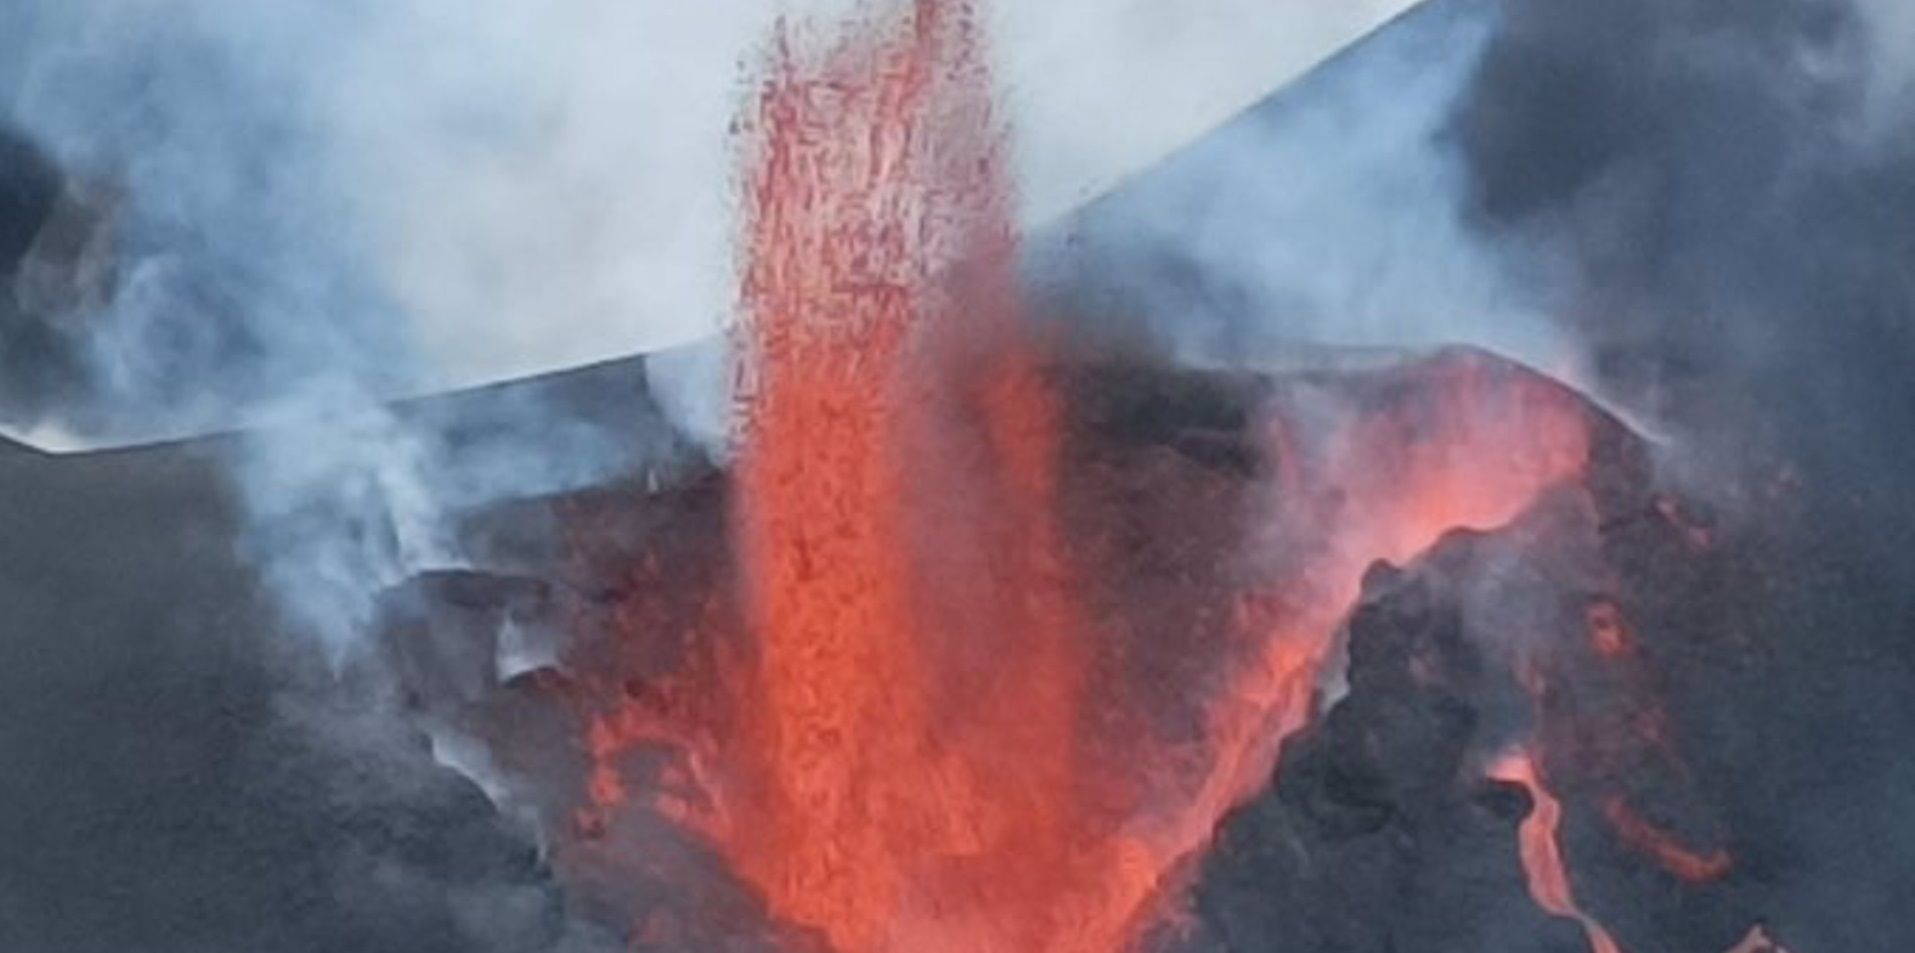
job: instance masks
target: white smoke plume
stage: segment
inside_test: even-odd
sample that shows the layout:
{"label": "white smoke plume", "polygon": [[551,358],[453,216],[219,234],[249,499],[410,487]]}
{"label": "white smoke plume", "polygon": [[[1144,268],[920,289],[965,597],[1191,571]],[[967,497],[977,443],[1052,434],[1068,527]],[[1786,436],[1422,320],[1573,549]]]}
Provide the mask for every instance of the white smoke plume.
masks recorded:
{"label": "white smoke plume", "polygon": [[1443,136],[1452,105],[1473,69],[1495,17],[1486,3],[1443,3],[1409,13],[1394,27],[1346,54],[1332,68],[1257,106],[1223,128],[1041,238],[1033,269],[1047,293],[1062,297],[1093,335],[1109,331],[1198,364],[1269,366],[1324,347],[1419,348],[1471,343],[1563,374],[1573,373],[1574,353],[1539,300],[1471,231],[1465,217],[1463,169]]}
{"label": "white smoke plume", "polygon": [[[111,384],[142,394],[181,360],[203,359],[238,340],[257,357],[353,368],[387,391],[412,392],[513,377],[691,340],[721,327],[732,308],[735,164],[730,131],[775,17],[824,28],[859,5],[851,0],[750,0],[716,5],[570,0],[540,5],[453,1],[239,4],[223,0],[16,0],[18,27],[7,40],[13,117],[72,169],[125,184],[135,220],[118,320],[100,322]],[[1028,221],[1046,221],[1193,138],[1408,3],[1394,0],[1335,5],[1208,0],[1183,4],[1071,0],[988,5]],[[185,430],[232,414],[232,407],[175,406],[172,420],[133,429]],[[187,322],[178,313],[224,305],[252,312],[243,320]],[[273,366],[255,390],[280,391],[285,368]],[[180,272],[196,266],[212,270],[213,290]]]}
{"label": "white smoke plume", "polygon": [[[56,337],[83,354],[92,400],[22,425],[81,445],[126,442],[264,422],[279,428],[250,441],[236,469],[258,531],[248,545],[285,589],[299,619],[344,646],[365,615],[367,594],[411,571],[461,562],[442,519],[453,506],[556,488],[604,473],[621,451],[583,432],[556,454],[492,454],[482,475],[463,474],[456,502],[437,434],[416,432],[383,409],[390,398],[525,375],[711,337],[729,321],[735,291],[736,145],[731,130],[776,17],[821,31],[860,6],[852,0],[762,0],[717,4],[573,0],[534,5],[446,0],[244,3],[227,0],[14,0],[0,54],[0,109],[83,185],[97,186],[115,254],[114,292],[102,308],[60,316]],[[1028,219],[1046,219],[1147,165],[1405,5],[1403,0],[1336,5],[1209,0],[1188,4],[1071,0],[987,5]],[[722,449],[726,420],[722,347],[705,346],[659,364],[653,383],[666,410],[707,447]],[[509,413],[540,430],[538,407]]]}

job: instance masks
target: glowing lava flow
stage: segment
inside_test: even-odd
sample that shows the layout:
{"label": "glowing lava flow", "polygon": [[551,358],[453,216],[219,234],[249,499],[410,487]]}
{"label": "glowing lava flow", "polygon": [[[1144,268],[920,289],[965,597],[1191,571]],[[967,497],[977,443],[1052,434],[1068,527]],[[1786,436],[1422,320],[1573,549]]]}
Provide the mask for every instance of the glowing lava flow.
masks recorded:
{"label": "glowing lava flow", "polygon": [[1727,851],[1719,849],[1699,853],[1678,842],[1674,836],[1645,819],[1621,795],[1610,795],[1602,800],[1602,815],[1625,844],[1656,861],[1661,868],[1679,879],[1691,884],[1702,884],[1717,881],[1728,875],[1735,863]]}
{"label": "glowing lava flow", "polygon": [[1589,455],[1588,422],[1571,393],[1475,355],[1457,353],[1423,365],[1432,375],[1411,394],[1389,394],[1343,419],[1313,424],[1329,436],[1314,448],[1281,419],[1275,454],[1283,464],[1274,521],[1288,530],[1278,546],[1305,553],[1300,570],[1282,574],[1274,585],[1247,595],[1239,610],[1248,653],[1211,707],[1208,737],[1213,759],[1170,841],[1187,850],[1202,846],[1215,819],[1268,780],[1281,741],[1305,726],[1313,711],[1317,681],[1342,619],[1359,596],[1362,574],[1377,559],[1402,565],[1455,528],[1490,530],[1512,521],[1549,487],[1582,477]]}
{"label": "glowing lava flow", "polygon": [[[1687,774],[1667,729],[1669,717],[1647,683],[1647,677],[1631,625],[1619,604],[1606,599],[1593,603],[1585,612],[1588,643],[1594,651],[1595,670],[1616,685],[1615,693],[1599,711],[1575,714],[1568,722],[1597,730],[1605,739],[1588,760],[1614,779],[1600,799],[1601,815],[1624,844],[1653,861],[1672,876],[1691,884],[1711,883],[1727,876],[1734,867],[1734,859],[1725,849],[1695,850],[1685,845],[1676,834],[1648,820],[1632,805],[1629,792],[1618,781],[1655,772]],[[1532,677],[1529,687],[1541,710],[1543,681]],[[1659,509],[1674,522],[1666,503]]]}
{"label": "glowing lava flow", "polygon": [[1519,829],[1520,852],[1531,895],[1539,907],[1553,914],[1573,918],[1581,924],[1595,953],[1621,953],[1621,948],[1600,923],[1582,911],[1576,904],[1558,839],[1562,813],[1561,804],[1541,783],[1534,758],[1527,751],[1516,751],[1505,756],[1490,769],[1490,778],[1522,785],[1532,797],[1533,807]]}

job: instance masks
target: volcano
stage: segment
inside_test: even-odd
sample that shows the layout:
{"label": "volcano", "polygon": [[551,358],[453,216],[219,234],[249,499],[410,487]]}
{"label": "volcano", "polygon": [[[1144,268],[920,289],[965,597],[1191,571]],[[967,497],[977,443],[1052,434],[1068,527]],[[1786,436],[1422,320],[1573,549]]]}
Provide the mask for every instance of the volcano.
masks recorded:
{"label": "volcano", "polygon": [[[1646,445],[1619,423],[1547,377],[1482,353],[1455,351],[1422,358],[1350,359],[1342,369],[1270,374],[1192,372],[1100,363],[1051,365],[1041,375],[1059,397],[1056,526],[1083,655],[1073,708],[1051,716],[1044,705],[1069,697],[1050,650],[1001,640],[997,623],[922,635],[949,684],[913,685],[898,673],[879,687],[933,694],[927,744],[957,745],[982,732],[1006,760],[1000,788],[974,794],[1015,800],[1062,767],[1081,849],[1131,850],[1132,863],[1079,870],[1038,853],[1007,862],[980,833],[965,863],[1008,863],[1051,897],[1122,898],[1106,947],[1172,950],[1386,949],[1412,935],[1440,949],[1580,949],[1579,917],[1627,949],[1660,949],[1663,936],[1727,950],[1757,917],[1701,778],[1684,754],[1697,736],[1667,699],[1675,680],[1690,699],[1733,690],[1752,674],[1749,648],[1715,622],[1726,556],[1650,473]],[[418,716],[448,749],[476,749],[508,802],[532,805],[560,866],[607,919],[629,924],[642,949],[708,949],[747,939],[769,948],[887,948],[888,941],[788,919],[731,854],[738,787],[760,769],[749,682],[765,648],[751,621],[749,565],[728,531],[740,476],[714,468],[658,493],[634,485],[521,503],[475,519],[473,546],[505,554],[490,573],[424,577],[389,594],[387,649],[407,673]],[[976,700],[1015,705],[1018,721],[1059,716],[1068,743],[1035,751],[1057,763],[1022,764],[1024,734],[992,726]],[[951,908],[1017,930],[1023,906],[939,879]],[[917,869],[874,855],[862,872],[910,890]],[[1525,869],[1543,809],[1556,871]],[[927,558],[947,581],[962,556],[934,548],[901,553],[900,564]],[[1019,948],[1071,948],[1082,920]],[[879,749],[846,754],[864,771],[903,755]],[[544,662],[511,664],[512,644],[545,644]],[[947,799],[936,777],[911,776],[906,791]],[[1428,885],[1408,909],[1386,902],[1407,883]],[[973,585],[1020,585],[1024,571]]]}
{"label": "volcano", "polygon": [[[990,125],[989,81],[967,5],[917,2],[816,53],[781,38],[751,126],[759,140],[750,176],[735,457],[722,492],[721,590],[642,581],[613,610],[609,636],[572,642],[543,681],[563,684],[585,761],[573,804],[543,824],[562,843],[569,823],[587,855],[646,811],[707,847],[785,932],[845,953],[994,949],[1093,953],[1126,947],[1177,906],[1177,870],[1268,771],[1280,743],[1307,724],[1362,568],[1373,559],[1409,559],[1450,527],[1497,526],[1588,466],[1593,418],[1565,389],[1478,359],[1455,357],[1403,379],[1286,380],[1267,401],[1224,398],[1223,414],[1249,432],[1219,431],[1208,463],[1222,479],[1207,487],[1133,483],[1155,467],[1106,452],[1084,420],[1152,411],[1095,410],[1113,395],[1150,392],[1148,381],[1112,384],[1046,367],[1045,346],[1019,312],[1006,176]],[[679,632],[677,669],[631,670],[658,630]],[[673,937],[683,915],[631,910],[637,937]],[[697,609],[660,616],[648,600],[664,586]],[[640,554],[639,567],[687,565],[685,553]],[[1149,515],[1211,529],[1194,538]],[[581,651],[597,663],[566,666]]]}
{"label": "volcano", "polygon": [[[415,679],[408,691],[446,750],[476,751],[505,803],[526,806],[566,877],[641,948],[714,948],[737,942],[845,952],[1455,948],[1643,950],[1646,937],[1729,949],[1756,917],[1718,887],[1737,870],[1727,835],[1686,763],[1683,730],[1660,697],[1670,639],[1734,668],[1724,637],[1665,629],[1649,581],[1686,611],[1716,612],[1702,583],[1714,539],[1679,497],[1658,491],[1646,444],[1568,387],[1524,367],[1472,351],[1364,362],[1321,355],[1313,368],[1279,374],[1174,372],[1148,362],[1079,361],[1024,313],[985,65],[966,5],[917,2],[819,52],[781,38],[750,124],[754,136],[731,465],[666,496],[547,503],[568,571],[523,565],[464,623],[444,603],[481,582],[447,580],[394,594],[393,671],[466,674],[454,694]],[[1613,849],[1620,870],[1673,880],[1679,925],[1609,915],[1625,898],[1579,884],[1586,842]],[[543,660],[488,686],[484,671],[529,629],[542,631]],[[1420,895],[1436,906],[1374,912],[1392,890],[1423,875],[1457,879]],[[1457,860],[1388,856],[1402,842]]]}
{"label": "volcano", "polygon": [[[302,655],[286,677],[247,638],[285,627],[230,541],[246,518],[224,477],[245,436],[70,457],[0,446],[0,481],[22,500],[7,553],[35,585],[2,589],[31,649],[6,686],[28,699],[42,680],[93,701],[110,725],[12,744],[29,768],[0,787],[26,808],[3,828],[31,859],[83,848],[91,866],[0,891],[0,930],[71,941],[81,919],[114,923],[116,947],[191,948],[229,908],[294,911],[231,942],[263,949],[411,949],[370,939],[308,898],[340,893],[439,937],[488,933],[500,949],[551,949],[588,935],[630,951],[794,953],[1465,953],[1766,953],[1854,928],[1840,912],[1806,911],[1785,885],[1843,873],[1825,859],[1879,819],[1802,819],[1812,789],[1859,787],[1809,729],[1897,634],[1850,552],[1825,536],[1788,467],[1733,488],[1761,518],[1722,513],[1669,452],[1559,376],[1487,350],[1287,346],[1279,363],[1182,361],[1129,325],[1147,283],[1097,240],[1097,206],[1027,246],[1009,225],[1015,199],[975,15],[965,3],[902,3],[819,49],[797,31],[776,36],[745,116],[740,324],[730,344],[736,403],[723,441],[695,440],[656,402],[645,357],[394,407],[391,416],[437,441],[423,481],[447,493],[499,455],[563,458],[576,425],[627,449],[610,471],[562,489],[460,502],[448,520],[461,566],[415,572],[375,594],[368,647],[331,670]],[[1209,173],[1201,147],[1109,201]],[[337,765],[297,720],[316,720],[371,750]],[[369,764],[394,775],[377,798],[328,786]],[[1395,29],[1448,38],[1455,5],[1425,9]],[[404,717],[406,745],[365,742],[390,705]],[[1838,659],[1802,635],[1840,629],[1862,648]],[[191,852],[126,833],[142,824],[185,833]],[[114,744],[162,732],[190,739],[128,753]],[[267,792],[236,780],[248,768],[274,775]],[[183,901],[152,885],[176,877],[193,885]]]}

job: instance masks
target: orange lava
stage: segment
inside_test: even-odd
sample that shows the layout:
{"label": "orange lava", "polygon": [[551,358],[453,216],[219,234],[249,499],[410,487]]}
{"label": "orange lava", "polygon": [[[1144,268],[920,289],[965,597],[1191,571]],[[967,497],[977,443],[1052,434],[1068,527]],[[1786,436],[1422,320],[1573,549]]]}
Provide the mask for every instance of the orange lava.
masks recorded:
{"label": "orange lava", "polygon": [[1525,751],[1517,751],[1506,755],[1490,769],[1490,778],[1520,784],[1529,791],[1533,801],[1533,809],[1522,823],[1519,833],[1521,858],[1532,897],[1538,906],[1552,914],[1573,918],[1581,924],[1589,940],[1593,953],[1620,953],[1621,948],[1600,923],[1582,911],[1576,903],[1558,838],[1562,814],[1561,804],[1542,783],[1533,757]]}
{"label": "orange lava", "polygon": [[742,406],[735,521],[758,652],[722,847],[782,918],[819,930],[838,951],[1105,951],[1117,947],[1131,913],[1154,881],[1078,796],[1076,717],[1084,646],[1053,521],[1057,411],[1020,334],[1011,297],[1007,183],[988,123],[988,87],[965,4],[920,2],[812,63],[783,43],[758,108],[759,164],[752,179],[746,286],[746,392]]}
{"label": "orange lava", "polygon": [[1688,883],[1700,884],[1718,881],[1729,874],[1734,866],[1734,859],[1727,851],[1716,849],[1705,852],[1696,851],[1680,843],[1675,836],[1644,818],[1620,795],[1611,795],[1602,801],[1602,815],[1623,841],[1633,849],[1652,858],[1668,873]]}

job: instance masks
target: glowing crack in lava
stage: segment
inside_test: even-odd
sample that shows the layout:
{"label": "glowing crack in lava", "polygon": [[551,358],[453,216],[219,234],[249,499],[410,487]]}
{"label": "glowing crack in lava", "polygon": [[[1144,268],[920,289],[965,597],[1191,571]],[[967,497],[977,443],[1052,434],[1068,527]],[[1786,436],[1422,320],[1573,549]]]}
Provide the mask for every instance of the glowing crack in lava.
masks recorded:
{"label": "glowing crack in lava", "polygon": [[[1180,862],[1205,845],[1220,817],[1266,782],[1282,738],[1307,722],[1317,675],[1371,560],[1411,558],[1454,526],[1494,527],[1516,516],[1544,487],[1579,476],[1587,456],[1585,418],[1570,394],[1467,358],[1441,362],[1413,389],[1380,383],[1366,404],[1324,414],[1307,393],[1273,401],[1266,534],[1251,534],[1279,556],[1240,594],[1232,643],[1187,648],[1222,656],[1208,675],[1129,695],[1136,682],[1094,678],[1121,640],[1088,604],[1086,581],[1101,569],[1070,543],[1059,513],[1064,408],[1017,308],[1009,189],[973,12],[966,3],[923,0],[870,21],[820,56],[782,35],[751,120],[737,447],[729,499],[747,645],[703,686],[693,672],[657,707],[621,699],[588,724],[592,813],[614,812],[635,795],[612,768],[623,751],[666,741],[688,751],[690,797],[664,805],[664,815],[705,835],[782,921],[813,930],[837,953],[1109,953],[1127,948],[1177,894]],[[1153,732],[1152,706],[1197,701],[1200,730]]]}
{"label": "glowing crack in lava", "polygon": [[1535,760],[1528,752],[1519,750],[1507,754],[1491,767],[1490,778],[1521,785],[1528,791],[1534,806],[1519,829],[1520,855],[1532,897],[1539,906],[1550,913],[1575,919],[1582,925],[1594,953],[1621,953],[1621,948],[1600,923],[1582,911],[1576,903],[1558,838],[1562,814],[1562,805],[1541,781]]}

